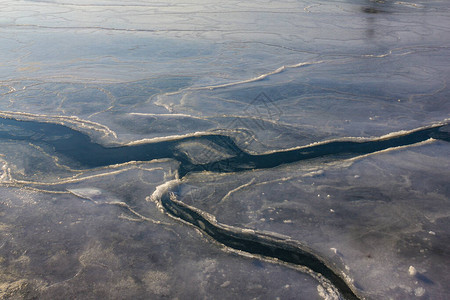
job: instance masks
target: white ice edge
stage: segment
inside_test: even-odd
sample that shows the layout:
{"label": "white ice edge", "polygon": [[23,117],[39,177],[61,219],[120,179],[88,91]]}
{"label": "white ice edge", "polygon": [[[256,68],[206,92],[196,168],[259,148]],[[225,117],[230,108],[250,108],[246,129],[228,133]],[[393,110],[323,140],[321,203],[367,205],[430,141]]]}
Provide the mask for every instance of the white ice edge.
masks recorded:
{"label": "white ice edge", "polygon": [[188,118],[204,120],[208,118],[207,117],[203,118],[198,117],[187,114],[178,113],[160,114],[150,113],[146,113],[130,112],[132,113],[128,113],[128,115],[137,116],[141,116],[160,117],[165,117],[169,118],[176,117],[184,117]]}
{"label": "white ice edge", "polygon": [[12,118],[21,121],[39,121],[49,123],[53,123],[67,126],[67,123],[73,125],[75,128],[80,129],[84,128],[101,132],[105,135],[110,135],[117,139],[117,134],[112,130],[108,127],[99,123],[83,119],[76,116],[61,116],[53,115],[37,114],[22,112],[4,111],[0,111],[0,117],[5,118]]}
{"label": "white ice edge", "polygon": [[[148,169],[141,167],[149,164],[158,163],[163,163],[171,161],[171,159],[163,158],[165,159],[157,159],[149,161],[142,162],[138,161],[130,161],[125,163],[110,165],[103,167],[91,169],[75,170],[78,173],[71,177],[66,177],[56,181],[43,182],[35,181],[18,180],[11,177],[9,167],[8,170],[8,175],[10,179],[7,183],[14,184],[27,185],[50,186],[54,186],[71,183],[80,182],[91,179],[116,175],[136,169],[139,169],[148,171],[163,170],[163,167],[155,167]],[[100,171],[99,173],[91,175],[83,175],[89,171]]]}
{"label": "white ice edge", "polygon": [[146,138],[138,140],[137,140],[123,144],[125,146],[130,146],[142,144],[154,143],[168,141],[179,140],[185,138],[193,137],[217,135],[217,133],[213,132],[208,132],[204,131],[202,132],[197,132],[180,135],[171,135],[162,137]]}
{"label": "white ice edge", "polygon": [[288,65],[283,65],[276,69],[251,78],[239,81],[222,84],[216,85],[205,86],[195,87],[191,87],[183,89],[173,92],[166,93],[163,95],[167,96],[176,95],[187,91],[210,90],[229,87],[249,83],[259,81],[264,79],[272,75],[278,74],[288,69],[298,68],[300,67],[318,64],[324,63],[330,61],[323,60],[318,61],[308,62],[301,62],[296,64]]}
{"label": "white ice edge", "polygon": [[179,179],[174,179],[169,181],[168,181],[156,187],[155,190],[150,197],[149,200],[153,201],[160,202],[161,199],[163,195],[164,194],[178,185],[181,184],[181,180]]}

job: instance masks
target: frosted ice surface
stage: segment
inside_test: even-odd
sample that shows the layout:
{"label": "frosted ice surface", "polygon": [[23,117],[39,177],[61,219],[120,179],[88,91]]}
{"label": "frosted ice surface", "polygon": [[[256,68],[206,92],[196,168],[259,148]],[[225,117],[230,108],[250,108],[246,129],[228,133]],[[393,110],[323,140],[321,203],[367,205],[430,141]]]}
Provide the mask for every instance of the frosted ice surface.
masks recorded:
{"label": "frosted ice surface", "polygon": [[[450,5],[445,1],[375,1],[367,0],[297,1],[172,1],[168,3],[137,0],[18,1],[0,0],[0,215],[0,299],[36,298],[131,299],[167,298],[190,299],[277,299],[342,297],[368,299],[444,299],[449,293],[449,161],[450,65]],[[326,266],[314,269],[314,258]],[[160,197],[150,197],[158,187]],[[299,252],[309,257],[303,264]]]}

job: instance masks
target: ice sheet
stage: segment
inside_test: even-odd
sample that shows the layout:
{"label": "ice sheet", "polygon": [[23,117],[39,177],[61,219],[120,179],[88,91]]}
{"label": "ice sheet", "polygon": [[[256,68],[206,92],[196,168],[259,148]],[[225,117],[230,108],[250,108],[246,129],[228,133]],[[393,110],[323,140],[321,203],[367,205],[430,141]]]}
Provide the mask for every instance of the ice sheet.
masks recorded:
{"label": "ice sheet", "polygon": [[0,223],[0,299],[52,298],[120,299],[176,298],[181,299],[331,299],[335,298],[386,299],[412,298],[443,299],[450,293],[448,207],[450,91],[447,82],[450,77],[450,5],[445,1],[381,1],[359,0],[307,1],[178,1],[164,2],[100,0],[0,0]]}

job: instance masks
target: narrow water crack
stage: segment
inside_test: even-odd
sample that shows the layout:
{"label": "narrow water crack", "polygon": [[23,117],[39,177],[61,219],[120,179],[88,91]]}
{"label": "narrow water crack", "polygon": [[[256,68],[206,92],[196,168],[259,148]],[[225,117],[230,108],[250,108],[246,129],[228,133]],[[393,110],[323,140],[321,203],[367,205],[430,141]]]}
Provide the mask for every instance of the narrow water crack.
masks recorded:
{"label": "narrow water crack", "polygon": [[176,199],[176,195],[172,191],[168,191],[162,195],[160,201],[166,212],[195,226],[210,236],[216,241],[228,247],[255,255],[259,255],[275,259],[287,263],[305,267],[323,276],[333,284],[339,291],[344,298],[349,300],[360,299],[343,279],[337,273],[333,268],[322,259],[298,244],[291,243],[285,240],[279,239],[269,235],[264,235],[254,231],[250,232],[246,232],[230,226],[224,226],[209,219]]}

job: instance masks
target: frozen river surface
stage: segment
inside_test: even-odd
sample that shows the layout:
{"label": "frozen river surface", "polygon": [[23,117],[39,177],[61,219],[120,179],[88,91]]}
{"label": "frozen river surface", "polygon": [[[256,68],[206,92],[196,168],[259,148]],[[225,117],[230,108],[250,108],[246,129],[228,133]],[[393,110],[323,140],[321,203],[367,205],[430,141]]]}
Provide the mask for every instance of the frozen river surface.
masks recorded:
{"label": "frozen river surface", "polygon": [[0,1],[0,299],[447,299],[450,291],[450,15],[449,1],[222,1],[165,2],[101,0]]}

